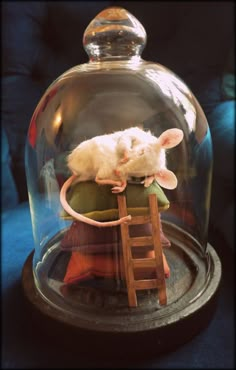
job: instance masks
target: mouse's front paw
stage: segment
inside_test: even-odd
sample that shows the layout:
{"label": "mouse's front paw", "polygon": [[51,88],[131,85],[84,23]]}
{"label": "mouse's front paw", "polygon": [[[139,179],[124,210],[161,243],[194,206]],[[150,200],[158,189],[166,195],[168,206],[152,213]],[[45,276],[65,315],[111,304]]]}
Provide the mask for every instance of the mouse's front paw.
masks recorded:
{"label": "mouse's front paw", "polygon": [[121,193],[123,190],[124,189],[120,186],[116,186],[112,188],[112,193]]}
{"label": "mouse's front paw", "polygon": [[142,182],[144,185],[144,187],[149,187],[153,182],[155,178],[155,176],[153,175],[151,176],[149,176],[145,178],[146,179]]}
{"label": "mouse's front paw", "polygon": [[124,191],[127,185],[127,183],[125,180],[120,186],[116,186],[112,188],[112,193],[120,193]]}

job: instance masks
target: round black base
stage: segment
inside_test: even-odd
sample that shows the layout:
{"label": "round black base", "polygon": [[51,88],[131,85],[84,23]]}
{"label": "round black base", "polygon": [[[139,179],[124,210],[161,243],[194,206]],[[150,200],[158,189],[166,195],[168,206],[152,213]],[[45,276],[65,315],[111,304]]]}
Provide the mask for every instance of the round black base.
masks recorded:
{"label": "round black base", "polygon": [[33,251],[28,257],[24,265],[22,273],[22,281],[23,289],[29,304],[29,319],[34,321],[34,325],[37,325],[37,330],[52,336],[54,342],[62,343],[65,350],[74,350],[79,354],[91,356],[91,348],[93,356],[103,357],[107,358],[117,356],[133,356],[137,359],[163,352],[169,351],[189,340],[207,326],[213,315],[215,310],[221,277],[221,263],[214,249],[208,243],[208,257],[210,269],[207,273],[207,282],[203,290],[196,299],[191,302],[183,296],[176,304],[174,309],[167,305],[162,311],[161,315],[150,313],[139,314],[135,313],[135,309],[130,309],[129,314],[120,312],[113,315],[108,315],[106,324],[99,325],[99,314],[94,313],[92,318],[89,322],[78,320],[74,317],[67,315],[55,305],[48,303],[41,295],[36,288],[33,276],[32,265]]}

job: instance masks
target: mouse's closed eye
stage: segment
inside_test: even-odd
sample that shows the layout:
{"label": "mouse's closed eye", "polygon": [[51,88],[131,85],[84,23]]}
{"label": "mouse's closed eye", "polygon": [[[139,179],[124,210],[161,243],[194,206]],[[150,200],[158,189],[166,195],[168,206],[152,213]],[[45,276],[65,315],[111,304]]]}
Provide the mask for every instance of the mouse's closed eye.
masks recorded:
{"label": "mouse's closed eye", "polygon": [[145,149],[143,148],[144,149],[140,149],[138,155],[141,156],[145,154]]}
{"label": "mouse's closed eye", "polygon": [[132,152],[135,157],[136,156],[142,156],[145,152],[147,148],[143,145],[138,145],[136,146],[132,149]]}

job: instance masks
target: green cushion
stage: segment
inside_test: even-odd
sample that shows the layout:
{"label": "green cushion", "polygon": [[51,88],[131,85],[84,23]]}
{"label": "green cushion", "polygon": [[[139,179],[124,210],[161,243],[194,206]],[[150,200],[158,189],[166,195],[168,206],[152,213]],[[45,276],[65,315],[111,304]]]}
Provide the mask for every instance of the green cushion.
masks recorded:
{"label": "green cushion", "polygon": [[[114,220],[119,218],[117,199],[117,195],[111,192],[112,185],[99,185],[93,181],[87,181],[73,184],[67,193],[67,200],[73,210],[95,220],[100,221]],[[169,202],[162,189],[157,183],[153,183],[147,189],[141,184],[128,184],[124,192],[120,193],[126,195],[127,207],[128,214],[132,216],[148,214],[149,206],[148,195],[153,193],[156,194],[158,201],[158,205],[159,211],[163,211],[169,208]],[[61,217],[67,219],[73,218],[63,210]]]}

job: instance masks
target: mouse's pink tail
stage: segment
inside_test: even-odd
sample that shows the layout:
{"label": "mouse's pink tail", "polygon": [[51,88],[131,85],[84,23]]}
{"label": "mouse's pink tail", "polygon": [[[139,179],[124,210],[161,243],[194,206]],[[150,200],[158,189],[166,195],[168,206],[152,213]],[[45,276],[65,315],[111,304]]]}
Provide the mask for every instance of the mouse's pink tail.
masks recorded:
{"label": "mouse's pink tail", "polygon": [[117,220],[111,221],[100,222],[89,218],[73,210],[67,201],[66,196],[66,194],[68,189],[77,177],[76,175],[73,175],[67,179],[63,185],[60,192],[60,201],[62,206],[67,213],[75,219],[79,221],[84,222],[93,226],[102,227],[107,227],[116,226],[129,221],[131,220],[131,216],[129,215],[125,217],[123,217]]}

